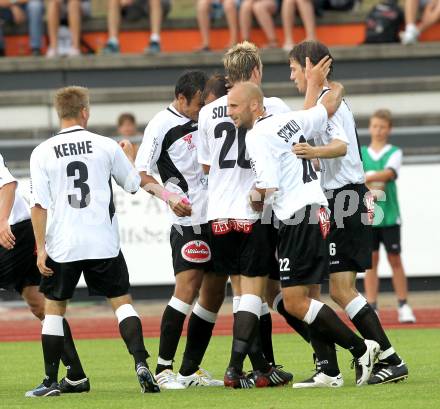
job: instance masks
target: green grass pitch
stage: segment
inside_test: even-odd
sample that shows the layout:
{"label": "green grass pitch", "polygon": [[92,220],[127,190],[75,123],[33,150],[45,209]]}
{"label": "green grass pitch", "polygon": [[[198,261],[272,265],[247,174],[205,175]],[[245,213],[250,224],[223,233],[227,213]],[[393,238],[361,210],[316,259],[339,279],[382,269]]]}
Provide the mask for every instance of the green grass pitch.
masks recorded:
{"label": "green grass pitch", "polygon": [[[36,342],[0,343],[1,364],[0,407],[6,409],[23,408],[90,409],[136,409],[140,408],[161,409],[209,408],[266,409],[296,408],[307,409],[354,409],[387,408],[410,409],[440,409],[440,383],[439,379],[440,345],[440,329],[421,330],[390,330],[389,335],[395,347],[409,365],[410,377],[407,382],[371,387],[355,387],[354,374],[350,367],[350,355],[344,351],[339,352],[339,363],[345,379],[345,387],[338,389],[293,390],[290,386],[269,389],[235,390],[220,388],[196,388],[180,391],[167,391],[153,395],[140,393],[132,362],[126,351],[122,340],[89,340],[77,341],[78,349],[87,373],[91,380],[92,391],[88,394],[66,395],[55,398],[24,398],[24,392],[35,386],[43,379],[41,345]],[[274,345],[277,360],[294,373],[296,380],[301,380],[311,375],[312,367],[311,349],[296,335],[274,335]],[[219,336],[213,338],[203,365],[218,378],[222,378],[229,356],[231,338]],[[146,345],[153,357],[149,359],[150,366],[154,367],[158,344],[158,339],[146,339]],[[185,338],[180,344],[176,365],[178,369]],[[64,367],[60,371],[60,377],[64,376]]]}

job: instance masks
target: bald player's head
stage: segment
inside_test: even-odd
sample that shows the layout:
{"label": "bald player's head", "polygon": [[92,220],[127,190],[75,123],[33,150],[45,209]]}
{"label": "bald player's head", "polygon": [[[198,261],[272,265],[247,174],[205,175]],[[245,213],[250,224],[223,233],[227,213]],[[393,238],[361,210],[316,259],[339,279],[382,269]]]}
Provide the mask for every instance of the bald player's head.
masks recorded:
{"label": "bald player's head", "polygon": [[237,127],[243,127],[248,129],[252,128],[255,121],[259,116],[263,115],[264,111],[263,99],[264,97],[260,87],[254,83],[250,82],[240,82],[235,84],[228,94],[228,114],[234,122]]}

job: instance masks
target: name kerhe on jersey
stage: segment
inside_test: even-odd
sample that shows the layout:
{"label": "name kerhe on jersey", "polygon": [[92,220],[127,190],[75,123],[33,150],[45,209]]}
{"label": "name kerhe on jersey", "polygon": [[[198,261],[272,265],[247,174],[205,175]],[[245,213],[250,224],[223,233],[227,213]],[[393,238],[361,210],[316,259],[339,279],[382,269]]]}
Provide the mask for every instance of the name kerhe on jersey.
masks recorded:
{"label": "name kerhe on jersey", "polygon": [[73,143],[64,143],[57,145],[53,147],[57,158],[61,158],[67,156],[72,156],[93,153],[92,148],[92,141],[80,141]]}
{"label": "name kerhe on jersey", "polygon": [[277,132],[278,136],[282,138],[287,144],[291,138],[300,130],[300,126],[293,120],[291,120],[285,125]]}

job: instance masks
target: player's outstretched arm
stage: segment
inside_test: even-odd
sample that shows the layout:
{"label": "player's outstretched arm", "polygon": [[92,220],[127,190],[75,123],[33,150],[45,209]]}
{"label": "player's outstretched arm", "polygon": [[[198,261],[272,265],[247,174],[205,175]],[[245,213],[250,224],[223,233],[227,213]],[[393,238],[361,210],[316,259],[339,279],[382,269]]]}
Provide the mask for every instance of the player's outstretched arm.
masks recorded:
{"label": "player's outstretched arm", "polygon": [[38,204],[35,204],[31,209],[31,217],[34,234],[36,242],[37,252],[37,266],[41,274],[45,276],[51,276],[54,272],[49,268],[47,267],[46,262],[48,256],[45,248],[46,236],[47,210],[43,208]]}
{"label": "player's outstretched arm", "polygon": [[186,197],[183,198],[177,194],[170,192],[161,185],[153,176],[149,175],[144,171],[140,171],[141,181],[141,187],[146,191],[162,200],[169,205],[173,212],[179,217],[191,216],[191,206],[189,202]]}
{"label": "player's outstretched arm", "polygon": [[10,250],[14,247],[15,243],[15,237],[12,232],[9,225],[8,220],[12,210],[14,203],[15,197],[15,193],[17,182],[12,182],[6,184],[0,188],[0,245],[6,249]]}

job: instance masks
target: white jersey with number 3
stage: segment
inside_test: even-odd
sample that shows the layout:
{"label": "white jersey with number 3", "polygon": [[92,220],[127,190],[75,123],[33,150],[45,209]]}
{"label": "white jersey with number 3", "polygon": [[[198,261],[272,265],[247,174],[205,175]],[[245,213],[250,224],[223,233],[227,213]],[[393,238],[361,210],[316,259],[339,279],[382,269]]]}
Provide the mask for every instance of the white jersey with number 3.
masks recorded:
{"label": "white jersey with number 3", "polygon": [[[208,220],[227,218],[246,219],[254,220],[259,218],[259,213],[254,212],[250,207],[248,199],[249,193],[255,181],[250,165],[249,157],[247,153],[245,144],[246,130],[242,128],[237,129],[227,114],[227,96],[223,96],[202,108],[199,115],[199,130],[197,148],[199,163],[210,166],[208,189],[208,210],[207,214]],[[280,98],[264,98],[264,105],[267,113],[274,114],[289,112],[289,108]]]}
{"label": "white jersey with number 3", "polygon": [[256,180],[256,187],[262,189],[276,189],[274,196],[273,209],[278,219],[285,220],[293,216],[295,212],[308,205],[314,204],[327,205],[328,203],[322,191],[318,177],[310,161],[298,158],[291,150],[293,144],[306,141],[306,136],[310,135],[325,129],[327,118],[327,111],[320,103],[317,107],[304,111],[296,111],[262,118],[255,123],[253,129],[247,133],[246,142]]}
{"label": "white jersey with number 3", "polygon": [[46,249],[49,256],[57,262],[68,262],[81,260],[111,258],[116,257],[120,250],[118,227],[113,201],[112,186],[112,178],[127,192],[133,193],[138,190],[140,182],[139,175],[116,142],[106,137],[92,133],[78,126],[64,129],[35,148],[30,158],[31,182],[31,208],[37,204],[48,211],[48,225],[46,237]]}

